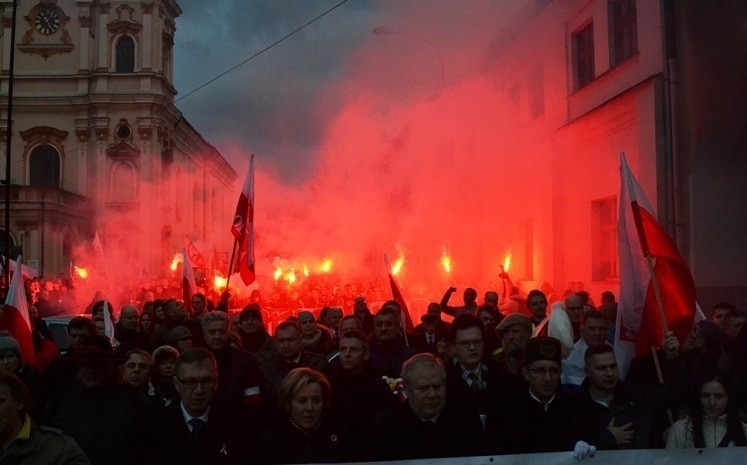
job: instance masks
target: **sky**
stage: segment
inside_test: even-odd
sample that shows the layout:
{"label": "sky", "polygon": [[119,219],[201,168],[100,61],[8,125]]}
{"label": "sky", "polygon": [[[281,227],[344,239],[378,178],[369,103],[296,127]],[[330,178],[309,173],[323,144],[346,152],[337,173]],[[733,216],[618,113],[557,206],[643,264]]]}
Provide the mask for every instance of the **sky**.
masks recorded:
{"label": "sky", "polygon": [[[510,29],[512,16],[533,2],[467,0],[347,1],[317,21],[195,93],[188,93],[243,61],[341,2],[333,1],[178,0],[183,12],[177,20],[174,80],[178,93],[176,104],[191,124],[233,164],[242,182],[251,152],[256,155],[255,251],[259,273],[271,274],[277,267],[299,269],[330,258],[341,273],[377,273],[384,270],[382,258],[408,257],[410,286],[417,280],[448,284],[479,281],[483,290],[497,276],[498,266],[511,251],[512,239],[485,233],[498,228],[498,220],[487,213],[492,206],[481,200],[500,196],[496,183],[475,184],[480,174],[500,169],[495,149],[505,143],[495,125],[511,117],[500,113],[500,92],[493,88],[488,72],[496,54],[497,41]],[[446,277],[439,263],[443,256],[453,257],[454,274]],[[482,217],[480,228],[458,226],[472,223]]]}

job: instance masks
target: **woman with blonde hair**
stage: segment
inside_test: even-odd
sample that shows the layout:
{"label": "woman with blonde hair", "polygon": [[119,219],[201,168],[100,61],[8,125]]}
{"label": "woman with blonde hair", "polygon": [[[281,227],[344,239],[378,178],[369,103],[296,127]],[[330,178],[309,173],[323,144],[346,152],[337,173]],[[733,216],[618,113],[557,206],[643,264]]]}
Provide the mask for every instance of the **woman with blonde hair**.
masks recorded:
{"label": "woman with blonde hair", "polygon": [[279,408],[275,419],[270,427],[261,436],[258,442],[259,463],[330,463],[351,461],[357,459],[353,455],[354,450],[350,436],[335,420],[329,413],[331,394],[330,384],[323,374],[313,369],[302,367],[291,370],[281,384],[279,398]]}

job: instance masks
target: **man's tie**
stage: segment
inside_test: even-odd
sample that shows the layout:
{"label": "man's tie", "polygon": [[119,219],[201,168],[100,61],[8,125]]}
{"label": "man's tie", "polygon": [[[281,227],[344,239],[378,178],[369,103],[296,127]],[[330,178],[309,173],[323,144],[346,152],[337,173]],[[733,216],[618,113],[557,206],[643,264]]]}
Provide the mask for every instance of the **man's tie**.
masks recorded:
{"label": "man's tie", "polygon": [[471,382],[470,386],[470,390],[473,392],[478,393],[482,390],[482,383],[476,373],[469,373],[468,376]]}
{"label": "man's tie", "polygon": [[197,418],[193,418],[187,422],[190,428],[191,432],[192,435],[196,435],[199,429],[202,427],[205,422],[202,420]]}

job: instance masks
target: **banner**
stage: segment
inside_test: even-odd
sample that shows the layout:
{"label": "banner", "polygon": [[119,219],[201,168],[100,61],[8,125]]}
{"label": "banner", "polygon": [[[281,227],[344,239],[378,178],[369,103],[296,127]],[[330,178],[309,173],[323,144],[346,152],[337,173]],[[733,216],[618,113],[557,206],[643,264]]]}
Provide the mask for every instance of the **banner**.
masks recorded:
{"label": "banner", "polygon": [[255,270],[254,247],[254,232],[253,228],[254,210],[254,156],[252,153],[246,179],[240,195],[231,229],[231,232],[239,243],[238,264],[238,269],[243,282],[247,286],[254,282],[256,277]]}

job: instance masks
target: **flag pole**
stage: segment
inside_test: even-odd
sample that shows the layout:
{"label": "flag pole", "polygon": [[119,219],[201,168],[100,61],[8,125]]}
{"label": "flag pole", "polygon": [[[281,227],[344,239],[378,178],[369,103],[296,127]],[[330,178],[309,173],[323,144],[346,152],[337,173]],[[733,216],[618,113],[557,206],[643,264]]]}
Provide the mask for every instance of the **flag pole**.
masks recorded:
{"label": "flag pole", "polygon": [[227,291],[229,286],[231,276],[233,269],[234,262],[238,240],[239,239],[235,239],[232,251],[229,268],[228,269],[226,282],[226,286],[225,290]]}
{"label": "flag pole", "polygon": [[[644,257],[646,261],[651,278],[651,282],[662,327],[663,335],[669,331],[669,327],[664,309],[660,288],[655,271],[654,260],[651,255],[641,217],[635,193],[635,189],[633,185],[624,152],[622,152],[621,157],[625,166],[625,178],[631,200],[631,209],[637,233],[641,246]],[[651,346],[651,351],[657,377],[659,383],[664,385],[664,379],[657,351],[655,346]],[[673,425],[673,417],[671,409],[667,409],[667,413],[669,424]]]}

